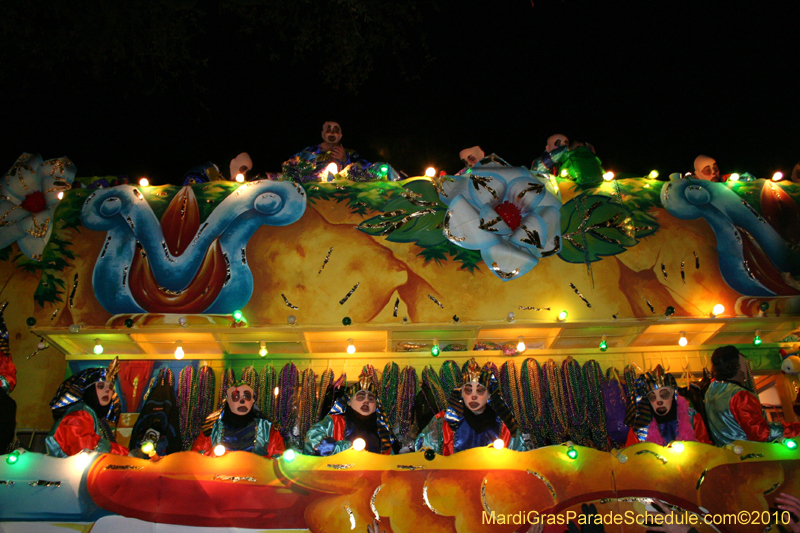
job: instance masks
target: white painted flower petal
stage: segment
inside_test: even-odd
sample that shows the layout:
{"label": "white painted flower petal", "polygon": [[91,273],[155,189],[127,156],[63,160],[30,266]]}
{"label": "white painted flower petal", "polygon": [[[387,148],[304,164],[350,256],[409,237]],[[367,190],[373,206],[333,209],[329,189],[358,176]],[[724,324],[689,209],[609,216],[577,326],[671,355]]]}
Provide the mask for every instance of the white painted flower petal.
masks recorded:
{"label": "white painted flower petal", "polygon": [[3,176],[0,191],[3,196],[13,196],[21,203],[27,195],[41,190],[41,181],[37,173],[39,165],[41,164],[42,160],[40,155],[23,154],[15,165]]}
{"label": "white painted flower petal", "polygon": [[548,234],[548,229],[545,220],[537,214],[533,214],[525,217],[519,226],[510,237],[510,241],[519,246],[525,248],[538,257],[541,257],[541,252],[546,246]]}
{"label": "white painted flower petal", "polygon": [[459,246],[468,249],[479,250],[496,245],[502,239],[490,233],[480,229],[480,214],[463,196],[458,196],[451,204],[445,217],[444,232],[446,237]]}
{"label": "white painted flower petal", "polygon": [[546,186],[538,180],[532,177],[524,177],[516,179],[509,184],[508,195],[508,200],[519,207],[524,216],[531,213],[542,201],[548,194]]}
{"label": "white painted flower petal", "polygon": [[525,275],[537,265],[539,259],[503,240],[502,243],[487,249],[481,250],[482,258],[491,272],[504,281],[508,281]]}
{"label": "white painted flower petal", "polygon": [[504,201],[507,187],[506,181],[497,173],[477,170],[473,168],[473,172],[467,175],[469,196],[472,204],[479,207],[485,204],[496,205]]}
{"label": "white painted flower petal", "polygon": [[544,252],[552,251],[560,246],[556,242],[557,236],[560,240],[561,228],[560,205],[559,207],[545,207],[537,210],[537,214],[545,221],[547,229],[547,242],[544,247]]}
{"label": "white painted flower petal", "polygon": [[0,200],[0,227],[7,225],[10,225],[23,218],[30,215],[30,213],[17,204],[7,200]]}
{"label": "white painted flower petal", "polygon": [[440,200],[445,204],[449,206],[457,196],[462,195],[467,198],[469,198],[469,194],[467,188],[469,181],[466,176],[462,175],[463,176],[444,176],[441,186],[442,191],[439,195]]}

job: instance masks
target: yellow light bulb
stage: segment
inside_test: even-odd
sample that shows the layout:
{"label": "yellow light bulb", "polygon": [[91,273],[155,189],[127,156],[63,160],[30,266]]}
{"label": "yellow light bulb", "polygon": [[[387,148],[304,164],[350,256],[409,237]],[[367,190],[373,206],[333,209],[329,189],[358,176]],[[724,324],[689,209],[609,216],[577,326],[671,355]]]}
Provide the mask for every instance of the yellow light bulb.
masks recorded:
{"label": "yellow light bulb", "polygon": [[740,177],[738,173],[734,173],[729,176],[728,181],[735,182],[739,181]]}
{"label": "yellow light bulb", "polygon": [[279,389],[280,388],[276,386],[274,389],[273,393],[276,398],[278,396],[280,391]]}
{"label": "yellow light bulb", "polygon": [[688,344],[688,340],[686,337],[685,332],[681,332],[681,336],[678,343],[679,343],[679,345],[683,347],[687,345]]}
{"label": "yellow light bulb", "polygon": [[716,304],[713,308],[712,313],[712,317],[720,316],[723,312],[724,314],[725,309],[724,305],[720,304]]}
{"label": "yellow light bulb", "polygon": [[139,185],[142,187],[146,187],[150,185],[148,178],[144,177],[142,177],[139,181]]}
{"label": "yellow light bulb", "polygon": [[57,198],[60,200],[62,200],[64,195],[64,193],[63,191],[59,191],[57,194]]}
{"label": "yellow light bulb", "polygon": [[649,178],[654,179],[655,179],[659,176],[659,172],[657,170],[653,170],[648,174]]}
{"label": "yellow light bulb", "polygon": [[329,181],[333,181],[333,180],[335,176],[338,172],[338,166],[337,164],[332,162],[326,167],[327,179]]}
{"label": "yellow light bulb", "polygon": [[678,453],[679,453],[683,452],[685,448],[683,443],[679,441],[675,441],[671,444],[670,448],[674,451]]}
{"label": "yellow light bulb", "polygon": [[180,360],[184,358],[184,351],[182,347],[182,343],[179,339],[176,343],[177,346],[175,350],[174,355],[175,359]]}
{"label": "yellow light bulb", "polygon": [[240,173],[238,173],[235,177],[236,182],[241,183],[245,182],[245,178],[244,174]]}
{"label": "yellow light bulb", "polygon": [[523,352],[526,350],[526,346],[523,340],[523,337],[520,336],[518,340],[517,349],[518,352]]}
{"label": "yellow light bulb", "polygon": [[569,173],[568,169],[562,169],[560,173],[561,177],[566,177],[570,174]]}
{"label": "yellow light bulb", "polygon": [[493,444],[492,445],[495,449],[500,450],[504,448],[505,444],[503,440],[498,438],[499,439],[494,440]]}
{"label": "yellow light bulb", "polygon": [[771,179],[773,180],[771,181],[778,181],[782,180],[784,176],[782,172],[779,171],[774,173]]}
{"label": "yellow light bulb", "polygon": [[78,469],[83,470],[91,462],[92,458],[86,451],[82,451],[75,456],[75,465]]}
{"label": "yellow light bulb", "polygon": [[603,179],[606,181],[610,181],[614,179],[614,173],[610,171],[603,174]]}
{"label": "yellow light bulb", "polygon": [[428,167],[425,172],[425,176],[431,178],[435,176],[436,172],[435,168],[431,167]]}
{"label": "yellow light bulb", "polygon": [[224,445],[220,444],[214,447],[213,451],[216,456],[221,456],[225,454],[226,453],[226,449]]}
{"label": "yellow light bulb", "polygon": [[352,446],[354,450],[359,451],[360,451],[364,450],[366,446],[366,441],[362,438],[358,438],[353,441],[353,442]]}
{"label": "yellow light bulb", "polygon": [[347,349],[347,353],[351,355],[355,353],[356,352],[356,348],[353,343],[353,339],[348,339],[348,344],[349,342]]}
{"label": "yellow light bulb", "polygon": [[261,341],[260,344],[259,354],[261,357],[265,357],[268,353],[268,351],[265,344],[265,341]]}

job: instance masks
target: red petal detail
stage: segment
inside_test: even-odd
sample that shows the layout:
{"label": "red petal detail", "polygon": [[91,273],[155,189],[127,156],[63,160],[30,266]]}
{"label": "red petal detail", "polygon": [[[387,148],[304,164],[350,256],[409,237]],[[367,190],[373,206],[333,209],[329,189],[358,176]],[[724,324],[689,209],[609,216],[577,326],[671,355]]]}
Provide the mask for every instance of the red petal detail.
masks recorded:
{"label": "red petal detail", "polygon": [[774,265],[753,237],[745,230],[737,226],[737,228],[742,236],[743,257],[757,281],[773,292],[778,295],[794,295],[799,294],[797,290],[783,283],[781,273]]}
{"label": "red petal detail", "polygon": [[199,209],[196,198],[190,186],[185,186],[175,195],[161,218],[161,224],[164,237],[170,253],[174,256],[179,256],[188,248],[200,225]]}
{"label": "red petal detail", "polygon": [[793,245],[800,244],[800,211],[796,202],[782,189],[780,184],[769,181],[765,181],[761,191],[761,209],[764,217],[771,226],[788,242]]}

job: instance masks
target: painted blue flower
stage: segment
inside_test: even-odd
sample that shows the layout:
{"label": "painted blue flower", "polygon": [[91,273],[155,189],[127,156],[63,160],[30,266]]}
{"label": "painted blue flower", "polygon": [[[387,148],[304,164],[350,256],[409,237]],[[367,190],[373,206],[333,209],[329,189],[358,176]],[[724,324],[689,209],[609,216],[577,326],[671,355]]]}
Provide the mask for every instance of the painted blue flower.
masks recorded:
{"label": "painted blue flower", "polygon": [[43,251],[50,237],[55,220],[53,215],[64,192],[70,189],[76,170],[71,161],[65,157],[43,161],[40,155],[23,153],[0,181],[0,249],[14,242],[18,243],[20,250],[26,257],[36,260],[41,260]]}
{"label": "painted blue flower", "polygon": [[561,203],[558,190],[548,175],[534,173],[523,167],[511,167],[495,156],[485,159],[465,174],[445,179],[440,189],[440,199],[449,206],[443,225],[443,232],[450,241],[463,248],[480,251],[484,262],[495,275],[506,282],[524,275],[536,266],[540,259],[560,252]]}

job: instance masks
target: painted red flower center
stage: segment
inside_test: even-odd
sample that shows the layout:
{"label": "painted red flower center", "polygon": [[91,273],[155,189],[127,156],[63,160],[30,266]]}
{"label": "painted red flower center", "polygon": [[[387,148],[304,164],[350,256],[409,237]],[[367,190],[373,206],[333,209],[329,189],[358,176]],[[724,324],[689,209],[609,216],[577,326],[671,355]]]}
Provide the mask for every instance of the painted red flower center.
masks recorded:
{"label": "painted red flower center", "polygon": [[39,191],[37,191],[27,195],[21,204],[22,208],[32,213],[38,213],[45,210],[47,206],[46,205],[45,197],[43,193]]}
{"label": "painted red flower center", "polygon": [[507,201],[495,207],[495,210],[505,223],[509,226],[511,230],[515,230],[519,227],[522,218],[520,209],[512,203]]}

